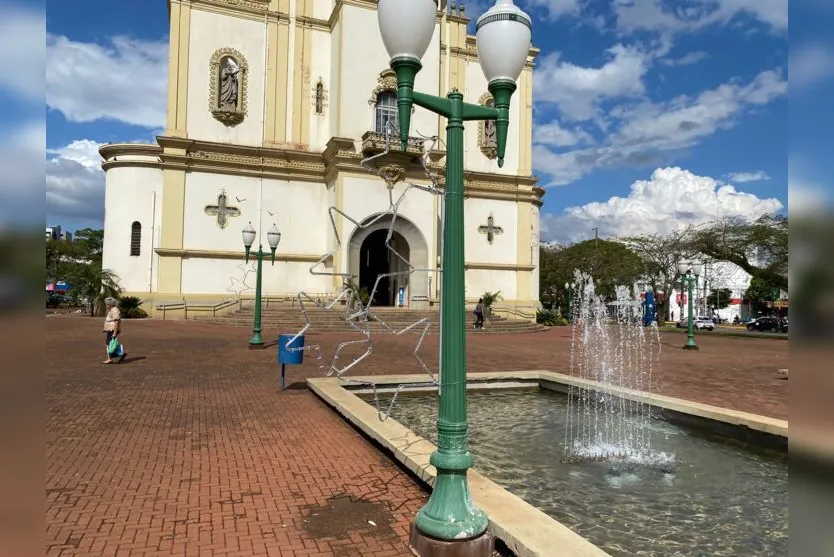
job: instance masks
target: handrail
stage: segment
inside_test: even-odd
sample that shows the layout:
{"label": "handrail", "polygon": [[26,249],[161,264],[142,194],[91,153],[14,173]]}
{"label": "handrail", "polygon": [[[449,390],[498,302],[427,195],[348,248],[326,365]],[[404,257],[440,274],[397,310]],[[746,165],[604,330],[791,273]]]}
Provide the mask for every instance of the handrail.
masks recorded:
{"label": "handrail", "polygon": [[240,305],[241,301],[239,298],[234,300],[226,300],[212,304],[204,303],[190,303],[185,300],[181,302],[156,304],[154,306],[156,310],[162,310],[162,319],[165,320],[167,315],[167,311],[172,310],[184,310],[184,319],[188,320],[188,313],[189,309],[200,311],[204,309],[208,310],[210,309],[212,313],[212,317],[216,317],[217,311],[236,305]]}

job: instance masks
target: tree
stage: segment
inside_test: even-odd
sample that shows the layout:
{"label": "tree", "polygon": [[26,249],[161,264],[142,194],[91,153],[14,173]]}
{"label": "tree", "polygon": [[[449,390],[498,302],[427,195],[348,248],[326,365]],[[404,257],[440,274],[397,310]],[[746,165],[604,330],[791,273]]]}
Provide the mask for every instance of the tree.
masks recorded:
{"label": "tree", "polygon": [[540,298],[556,301],[564,301],[564,284],[574,282],[574,271],[578,270],[591,275],[594,279],[596,292],[604,297],[613,298],[617,284],[630,286],[642,277],[644,270],[643,262],[633,251],[620,242],[592,239],[561,248],[542,248],[540,260]]}
{"label": "tree", "polygon": [[780,296],[780,288],[768,282],[761,278],[753,276],[744,296],[749,302],[754,316],[760,313],[766,313],[768,308],[768,302],[772,302],[778,300]]}
{"label": "tree", "polygon": [[79,256],[91,260],[99,260],[102,258],[104,237],[103,230],[97,229],[84,228],[75,232],[73,243],[76,247]]}
{"label": "tree", "polygon": [[788,290],[788,217],[781,215],[764,215],[753,221],[736,218],[730,218],[714,221],[702,228],[694,229],[688,234],[687,242],[691,250],[705,255],[715,260],[733,263],[752,276],[783,290]]}
{"label": "tree", "polygon": [[732,292],[729,288],[718,288],[711,291],[707,298],[707,302],[708,306],[717,309],[722,309],[728,307],[730,304]]}
{"label": "tree", "polygon": [[644,268],[645,278],[652,287],[655,293],[663,293],[662,297],[656,296],[656,308],[660,320],[666,320],[669,315],[669,295],[674,287],[679,285],[680,275],[678,271],[678,262],[683,261],[691,261],[695,255],[686,240],[686,231],[679,231],[664,235],[657,234],[623,238],[619,240],[641,259]]}
{"label": "tree", "polygon": [[71,274],[67,277],[70,284],[70,290],[69,294],[77,300],[85,300],[89,307],[91,317],[102,313],[104,299],[108,297],[117,297],[123,292],[119,284],[119,278],[115,273],[94,264],[77,264],[72,270]]}

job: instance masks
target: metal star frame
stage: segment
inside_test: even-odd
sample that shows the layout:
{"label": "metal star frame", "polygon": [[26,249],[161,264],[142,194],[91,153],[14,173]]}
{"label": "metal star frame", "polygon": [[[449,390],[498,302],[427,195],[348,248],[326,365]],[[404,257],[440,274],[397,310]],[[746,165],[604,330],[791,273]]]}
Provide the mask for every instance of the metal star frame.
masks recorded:
{"label": "metal star frame", "polygon": [[[416,189],[436,195],[442,195],[443,191],[438,185],[438,176],[431,172],[427,164],[428,155],[440,139],[433,135],[431,146],[421,158],[422,166],[432,185],[426,186],[409,183],[398,197],[394,199],[394,177],[384,167],[373,169],[369,163],[390,153],[391,136],[398,137],[398,132],[389,121],[386,127],[386,144],[383,152],[363,160],[360,164],[370,172],[385,180],[389,196],[389,205],[387,211],[364,223],[358,221],[336,207],[331,206],[328,211],[336,242],[335,247],[310,267],[310,274],[342,277],[342,290],[332,302],[325,304],[312,298],[305,292],[298,293],[298,301],[305,318],[305,326],[287,342],[287,350],[316,351],[320,369],[325,376],[335,376],[346,382],[367,386],[372,389],[378,418],[384,422],[390,415],[397,397],[401,391],[411,388],[439,387],[439,381],[420,357],[419,351],[431,325],[430,318],[423,318],[397,331],[372,313],[372,301],[382,280],[395,276],[409,275],[415,272],[433,272],[435,269],[417,269],[390,244],[392,239],[400,205],[410,191]],[[377,275],[367,306],[363,304],[350,274],[316,270],[341,249],[342,244],[335,218],[337,213],[356,226],[354,232],[372,226],[383,218],[391,218],[385,242],[385,247],[407,266],[407,270]],[[368,324],[373,321],[381,325],[387,332],[397,336],[414,331],[421,331],[412,354],[432,381],[398,385],[386,410],[381,409],[376,382],[370,381],[360,381],[343,378],[345,373],[372,354],[371,332]],[[293,348],[293,343],[312,327],[309,313],[305,305],[305,300],[323,309],[331,309],[344,300],[346,309],[345,320],[350,326],[362,335],[362,339],[347,341],[339,344],[330,362],[325,362],[320,345],[316,344]],[[344,366],[340,364],[340,354],[345,348],[363,343],[366,347],[364,353]]]}

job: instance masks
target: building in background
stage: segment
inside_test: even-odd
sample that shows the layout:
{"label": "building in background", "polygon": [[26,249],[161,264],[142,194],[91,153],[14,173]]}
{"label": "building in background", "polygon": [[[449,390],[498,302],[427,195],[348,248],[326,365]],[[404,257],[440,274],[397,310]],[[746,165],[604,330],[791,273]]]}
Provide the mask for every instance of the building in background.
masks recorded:
{"label": "building in background", "polygon": [[[370,291],[377,276],[407,268],[384,246],[391,219],[386,183],[358,164],[365,158],[384,151],[386,123],[398,124],[396,80],[378,30],[376,1],[288,0],[169,0],[170,31],[167,126],[154,144],[112,144],[101,147],[106,183],[103,267],[117,273],[127,294],[155,302],[222,300],[239,293],[246,274],[241,230],[251,221],[262,242],[275,222],[282,233],[275,265],[264,266],[264,296],[331,295],[341,290],[341,279],[332,273],[348,273]],[[474,121],[465,125],[466,223],[465,235],[467,299],[476,300],[486,291],[502,291],[503,304],[526,310],[533,317],[538,303],[538,260],[539,212],[544,192],[532,172],[532,69],[538,50],[532,47],[511,106],[511,121],[504,168],[497,168],[494,128]],[[439,264],[442,223],[441,198],[413,189],[400,206],[392,244],[417,272],[383,281],[375,305],[396,305],[401,287],[408,307],[434,307],[439,297]],[[448,10],[445,1],[440,4],[434,36],[417,81],[420,92],[444,94],[456,87],[469,103],[492,103],[477,57],[475,37],[467,34],[468,17]],[[445,120],[415,107],[409,148],[386,157],[398,181],[393,190],[394,200],[403,192],[406,182],[428,184],[420,159],[430,136],[445,137]],[[441,141],[429,159],[432,171],[443,175],[446,154]],[[310,274],[311,265],[335,249],[318,274]],[[341,247],[331,224],[330,206],[349,216],[333,213]]]}
{"label": "building in background", "polygon": [[72,241],[72,234],[67,231],[63,231],[61,225],[56,225],[54,226],[47,226],[45,229],[45,237],[47,241],[52,240],[57,240]]}

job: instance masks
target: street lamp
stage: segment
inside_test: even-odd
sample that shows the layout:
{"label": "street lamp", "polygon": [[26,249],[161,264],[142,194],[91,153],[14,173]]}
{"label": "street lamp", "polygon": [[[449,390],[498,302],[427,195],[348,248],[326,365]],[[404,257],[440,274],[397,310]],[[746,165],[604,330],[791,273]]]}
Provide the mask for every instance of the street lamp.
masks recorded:
{"label": "street lamp", "polygon": [[568,322],[572,322],[572,315],[573,289],[575,288],[575,284],[567,282],[566,281],[565,285],[566,294],[567,298],[568,306],[567,316]]}
{"label": "street lamp", "polygon": [[[261,307],[262,285],[262,266],[263,254],[262,246],[260,243],[256,254],[257,260],[255,302],[254,315],[253,334],[249,342],[250,349],[255,348],[263,348],[264,345],[261,333]],[[256,232],[250,221],[242,233],[242,237],[245,248],[245,262],[248,263],[251,249],[256,236]],[[281,238],[281,234],[277,227],[274,223],[273,226],[267,234],[267,238],[271,251],[271,257],[272,265],[274,265],[276,250]]]}
{"label": "street lamp", "polygon": [[511,97],[516,89],[516,82],[527,60],[531,41],[532,20],[510,0],[499,0],[476,21],[476,44],[480,63],[495,104],[491,107],[464,102],[462,93],[455,88],[444,97],[414,91],[415,77],[422,67],[420,60],[428,48],[435,30],[438,8],[438,0],[378,0],[378,19],[382,40],[390,57],[390,67],[396,73],[401,147],[406,151],[409,135],[412,106],[416,104],[446,119],[446,160],[444,212],[441,324],[440,389],[438,417],[438,449],[431,456],[430,462],[438,470],[430,501],[418,512],[412,532],[412,546],[429,551],[433,541],[474,543],[474,551],[480,551],[491,538],[483,535],[488,527],[488,517],[472,503],[466,473],[473,463],[468,449],[468,433],[466,389],[466,347],[464,247],[464,121],[496,121],[498,167],[504,164]]}
{"label": "street lamp", "polygon": [[688,325],[687,342],[683,348],[689,350],[698,350],[699,348],[695,341],[694,330],[693,288],[696,287],[698,279],[702,269],[702,265],[696,262],[688,263],[680,262],[678,265],[678,270],[681,276],[682,293],[686,289],[688,289]]}

